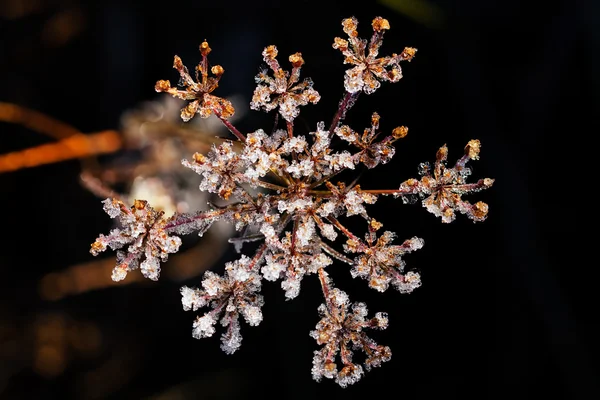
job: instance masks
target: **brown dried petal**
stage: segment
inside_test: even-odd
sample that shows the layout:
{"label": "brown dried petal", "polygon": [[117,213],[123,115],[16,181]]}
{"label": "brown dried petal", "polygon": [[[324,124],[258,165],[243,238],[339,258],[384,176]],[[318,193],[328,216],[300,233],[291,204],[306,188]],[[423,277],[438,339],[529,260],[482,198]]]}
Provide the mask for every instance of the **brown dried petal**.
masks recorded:
{"label": "brown dried petal", "polygon": [[211,71],[215,76],[220,77],[224,72],[224,68],[220,65],[216,65],[211,68]]}
{"label": "brown dried petal", "polygon": [[401,139],[407,136],[408,132],[408,128],[405,126],[401,126],[394,128],[392,132],[392,136],[396,139]]}
{"label": "brown dried petal", "polygon": [[266,47],[263,52],[263,57],[267,59],[275,59],[278,54],[278,51],[276,47],[277,46],[271,45],[267,47]]}
{"label": "brown dried petal", "polygon": [[164,92],[168,91],[171,87],[170,81],[168,80],[160,80],[156,82],[155,87],[156,92]]}
{"label": "brown dried petal", "polygon": [[381,17],[376,17],[372,22],[372,26],[374,30],[378,32],[384,30],[389,30],[390,28],[389,22],[388,20]]}
{"label": "brown dried petal", "polygon": [[200,48],[199,48],[202,55],[202,56],[206,56],[210,53],[212,49],[210,48],[208,43],[207,41],[203,41],[200,46]]}
{"label": "brown dried petal", "polygon": [[302,54],[298,52],[289,56],[289,60],[295,68],[302,66],[304,63],[304,61],[302,57]]}
{"label": "brown dried petal", "polygon": [[481,147],[481,144],[479,140],[476,139],[474,140],[469,141],[465,148],[465,153],[470,159],[474,160],[478,160]]}

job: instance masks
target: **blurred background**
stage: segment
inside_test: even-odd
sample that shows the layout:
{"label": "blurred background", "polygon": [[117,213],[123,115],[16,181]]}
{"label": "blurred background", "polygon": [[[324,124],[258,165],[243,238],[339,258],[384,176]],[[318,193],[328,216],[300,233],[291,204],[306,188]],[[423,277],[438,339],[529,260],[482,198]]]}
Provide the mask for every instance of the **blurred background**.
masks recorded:
{"label": "blurred background", "polygon": [[[0,399],[250,399],[268,397],[290,399],[373,396],[399,398],[600,398],[598,379],[597,256],[590,250],[594,236],[579,225],[596,214],[592,195],[584,191],[595,181],[593,168],[584,164],[597,130],[599,82],[597,53],[600,23],[598,2],[490,0],[383,0],[350,5],[345,2],[187,1],[145,4],[132,1],[6,0],[0,1],[0,197],[3,226],[0,250]],[[263,47],[275,43],[283,66],[288,55],[300,50],[306,62],[301,76],[311,76],[323,100],[302,109],[299,122],[313,131],[318,121],[331,119],[343,92],[343,56],[331,47],[334,36],[344,36],[339,22],[352,14],[358,18],[360,36],[371,37],[370,20],[379,14],[391,22],[380,54],[386,55],[412,45],[419,50],[414,61],[403,65],[404,79],[360,98],[346,120],[357,131],[369,125],[372,111],[380,113],[383,131],[403,124],[410,128],[409,136],[398,143],[394,161],[363,176],[363,188],[396,188],[401,181],[417,175],[418,163],[434,160],[436,150],[446,142],[453,163],[469,139],[482,140],[481,160],[472,164],[474,178],[496,178],[494,188],[471,197],[491,204],[488,221],[476,225],[463,218],[446,225],[420,207],[382,197],[371,213],[402,239],[416,235],[425,239],[424,249],[405,258],[409,266],[421,270],[424,286],[406,297],[391,289],[383,295],[354,280],[342,264],[329,268],[337,286],[368,305],[370,312],[388,311],[391,326],[373,337],[392,348],[393,360],[370,372],[356,385],[343,390],[330,381],[315,383],[310,376],[312,353],[318,346],[308,334],[319,320],[316,309],[322,301],[317,277],[307,277],[299,297],[287,302],[278,284],[264,283],[265,319],[259,327],[242,326],[243,346],[231,357],[219,351],[219,336],[196,341],[190,334],[195,314],[181,310],[179,286],[200,284],[202,271],[238,257],[227,240],[231,227],[215,226],[204,238],[186,237],[181,254],[170,257],[159,283],[142,280],[136,271],[118,285],[109,281],[115,253],[93,259],[88,248],[99,233],[107,233],[113,225],[99,203],[112,190],[129,197],[148,198],[166,210],[195,210],[211,201],[197,190],[198,178],[179,165],[179,159],[204,150],[227,133],[212,119],[183,124],[178,116],[181,103],[154,92],[156,79],[179,79],[171,65],[176,53],[190,69],[200,60],[198,45],[206,38],[213,49],[209,60],[226,68],[217,95],[229,98],[236,107],[235,125],[244,132],[272,126],[274,116],[248,110]]]}

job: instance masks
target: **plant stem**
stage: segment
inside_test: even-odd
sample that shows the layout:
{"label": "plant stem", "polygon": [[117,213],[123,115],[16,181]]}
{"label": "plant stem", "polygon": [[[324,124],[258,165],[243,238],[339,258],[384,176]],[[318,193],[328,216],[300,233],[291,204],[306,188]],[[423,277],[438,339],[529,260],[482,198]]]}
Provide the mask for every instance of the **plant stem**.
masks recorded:
{"label": "plant stem", "polygon": [[338,221],[335,217],[331,216],[328,216],[327,219],[347,237],[352,240],[356,242],[358,247],[362,248],[366,248],[367,247],[360,238],[357,237]]}
{"label": "plant stem", "polygon": [[346,113],[354,103],[352,100],[355,100],[358,95],[357,93],[346,92],[345,96],[340,103],[339,107],[333,119],[329,129],[329,137],[332,138],[334,131],[338,124],[344,117]]}
{"label": "plant stem", "polygon": [[246,142],[246,138],[244,134],[242,133],[226,119],[221,115],[221,113],[216,110],[213,110],[213,112],[222,122],[236,138],[242,142]]}
{"label": "plant stem", "polygon": [[277,191],[284,191],[286,188],[282,186],[268,182],[262,181],[258,180],[260,181],[257,181],[257,185],[267,189],[269,189]]}

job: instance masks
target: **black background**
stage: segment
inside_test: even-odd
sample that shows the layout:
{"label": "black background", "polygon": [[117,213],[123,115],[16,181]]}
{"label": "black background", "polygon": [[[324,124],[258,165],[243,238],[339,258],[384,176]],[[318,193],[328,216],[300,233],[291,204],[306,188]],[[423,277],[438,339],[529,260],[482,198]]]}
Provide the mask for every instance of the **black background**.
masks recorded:
{"label": "black background", "polygon": [[[107,1],[90,4],[59,0],[38,2],[34,11],[0,19],[0,99],[41,111],[87,132],[118,128],[121,112],[143,101],[158,98],[153,88],[156,79],[177,80],[171,57],[177,53],[190,68],[200,59],[197,46],[205,38],[212,46],[211,63],[224,65],[226,72],[216,95],[242,94],[249,102],[264,45],[276,44],[282,58],[300,50],[306,62],[302,76],[311,76],[323,98],[318,105],[302,108],[301,117],[313,128],[318,120],[329,121],[343,92],[343,57],[330,46],[335,36],[343,36],[340,19],[353,15],[359,19],[359,34],[369,38],[371,18],[380,15],[391,21],[381,53],[385,55],[411,45],[419,50],[413,62],[404,64],[404,77],[398,84],[386,84],[373,95],[362,95],[346,121],[358,130],[367,125],[373,110],[381,114],[383,130],[406,124],[411,131],[398,145],[394,161],[363,176],[363,188],[394,188],[403,180],[416,175],[419,162],[433,161],[437,149],[447,142],[451,161],[460,156],[467,141],[478,137],[482,143],[481,160],[474,163],[474,178],[495,177],[494,188],[471,197],[491,204],[488,220],[477,225],[459,216],[455,223],[444,224],[420,207],[384,198],[371,208],[374,216],[404,239],[414,235],[425,238],[424,249],[407,257],[408,264],[421,270],[424,286],[407,297],[391,290],[382,295],[351,279],[342,265],[330,266],[333,281],[356,300],[368,302],[370,312],[388,311],[391,326],[374,337],[392,348],[392,361],[369,373],[356,385],[342,390],[330,380],[315,384],[310,375],[312,352],[318,346],[307,334],[316,325],[320,291],[316,277],[307,277],[299,297],[287,303],[278,285],[265,283],[265,320],[258,328],[242,327],[243,345],[232,357],[221,353],[217,336],[199,341],[191,337],[192,314],[181,310],[179,285],[168,281],[95,291],[53,302],[40,299],[36,285],[43,274],[90,260],[89,243],[112,226],[99,201],[78,184],[79,162],[71,161],[0,175],[2,235],[0,251],[2,325],[25,335],[31,320],[42,313],[56,312],[97,323],[105,341],[97,358],[71,361],[59,376],[42,377],[26,364],[29,348],[3,339],[0,399],[106,399],[279,398],[440,398],[598,398],[597,319],[593,231],[585,232],[578,222],[592,219],[597,212],[592,191],[596,168],[583,167],[597,131],[598,79],[592,54],[598,43],[598,5],[569,1],[524,2],[520,1],[429,0],[439,12],[439,19],[417,18],[379,3],[350,5],[340,2],[297,1],[284,6],[269,1],[227,2],[178,1],[153,4]],[[85,21],[78,35],[59,46],[42,41],[45,23],[59,12],[75,8]],[[0,123],[0,152],[4,153],[48,142],[46,138],[19,126]],[[85,373],[105,365],[126,377],[121,384],[97,383],[108,390],[84,391]],[[270,117],[252,110],[237,125],[244,132],[271,124]],[[199,276],[185,284],[199,284]]]}

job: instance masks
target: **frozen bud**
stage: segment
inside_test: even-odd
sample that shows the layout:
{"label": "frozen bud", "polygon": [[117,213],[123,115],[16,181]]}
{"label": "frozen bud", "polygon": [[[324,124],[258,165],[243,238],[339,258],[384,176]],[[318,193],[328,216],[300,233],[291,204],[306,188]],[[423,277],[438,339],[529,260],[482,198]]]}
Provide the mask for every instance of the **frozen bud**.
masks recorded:
{"label": "frozen bud", "polygon": [[421,279],[419,274],[415,272],[410,271],[403,276],[403,279],[395,280],[393,283],[395,287],[400,293],[407,294],[413,292],[417,288],[421,286]]}
{"label": "frozen bud", "polygon": [[220,65],[216,65],[211,68],[211,72],[216,76],[220,76],[223,75],[224,72],[224,68]]}
{"label": "frozen bud", "polygon": [[208,43],[207,41],[203,41],[200,46],[199,48],[202,56],[206,56],[210,53],[212,49],[210,48]]}
{"label": "frozen bud", "polygon": [[168,91],[171,87],[170,81],[168,80],[160,80],[156,82],[155,87],[155,91],[158,92],[163,92]]}
{"label": "frozen bud", "polygon": [[422,238],[414,237],[405,241],[405,245],[409,246],[410,251],[414,251],[423,248],[424,244],[424,240]]}
{"label": "frozen bud", "polygon": [[486,188],[488,188],[492,186],[495,180],[490,178],[485,178],[483,183]]}
{"label": "frozen bud", "polygon": [[396,139],[401,139],[407,136],[408,132],[408,128],[405,126],[401,126],[394,128],[392,131],[392,136]]}
{"label": "frozen bud", "polygon": [[196,100],[189,103],[181,110],[181,114],[180,115],[183,121],[186,122],[193,118],[194,116],[198,111],[200,105],[199,101]]}
{"label": "frozen bud", "polygon": [[263,318],[263,315],[260,307],[254,306],[244,306],[241,310],[244,317],[247,323],[252,326],[256,326],[259,325]]}
{"label": "frozen bud", "polygon": [[448,153],[448,149],[446,145],[445,144],[437,151],[436,156],[436,160],[438,161],[442,161],[447,159]]}
{"label": "frozen bud", "polygon": [[352,384],[358,382],[364,373],[362,368],[360,365],[350,364],[344,367],[338,374],[336,381],[341,387],[345,387]]}
{"label": "frozen bud", "polygon": [[203,154],[195,152],[193,156],[194,161],[198,164],[203,164],[206,162],[206,158]]}
{"label": "frozen bud", "polygon": [[288,277],[281,283],[281,288],[284,290],[286,299],[289,300],[294,298],[298,296],[300,289],[300,279],[296,278]]}
{"label": "frozen bud", "polygon": [[405,47],[401,55],[401,58],[404,60],[411,61],[414,56],[415,56],[417,49],[415,48],[409,47]]}
{"label": "frozen bud", "polygon": [[181,70],[184,68],[182,60],[179,56],[175,55],[174,57],[173,68],[178,69],[176,70]]}
{"label": "frozen bud", "polygon": [[322,224],[321,228],[320,226],[322,236],[329,240],[334,241],[337,237],[337,233],[334,228],[333,225],[327,224]]}
{"label": "frozen bud", "polygon": [[266,59],[271,59],[271,60],[275,59],[278,53],[276,46],[272,45],[270,45],[265,48],[262,54],[265,60]]}
{"label": "frozen bud", "polygon": [[358,302],[353,304],[352,308],[355,315],[359,317],[360,317],[362,321],[367,315],[368,314],[368,310],[365,303],[361,302]]}
{"label": "frozen bud", "polygon": [[389,30],[390,28],[389,22],[388,20],[381,17],[376,17],[372,22],[372,26],[374,30],[374,31],[379,32],[383,30]]}
{"label": "frozen bud", "polygon": [[375,324],[375,326],[381,329],[385,329],[388,327],[389,321],[388,314],[384,312],[380,312],[376,313],[374,318],[373,321]]}
{"label": "frozen bud", "polygon": [[379,230],[383,225],[378,221],[373,218],[372,218],[369,223],[371,229],[372,229],[375,231]]}
{"label": "frozen bud", "polygon": [[200,308],[206,306],[206,301],[200,294],[199,290],[190,288],[184,285],[180,290],[182,297],[182,305],[184,310],[187,311],[191,310],[195,311]]}
{"label": "frozen bud", "polygon": [[207,313],[203,317],[199,317],[194,321],[193,325],[192,336],[197,339],[207,337],[211,337],[215,333],[215,329],[214,325],[216,324],[216,320],[211,313]]}
{"label": "frozen bud", "polygon": [[109,218],[114,218],[120,215],[121,211],[121,205],[122,203],[116,199],[106,198],[108,199],[106,199],[102,201],[104,211],[111,217]]}
{"label": "frozen bud", "polygon": [[342,51],[346,51],[348,48],[348,41],[344,39],[337,37],[336,37],[332,46],[333,48],[338,49]]}
{"label": "frozen bud", "polygon": [[266,261],[265,265],[260,269],[265,279],[269,281],[275,281],[280,278],[281,274],[286,269],[286,265],[282,263],[277,261],[272,255],[267,255]]}
{"label": "frozen bud", "polygon": [[118,282],[122,280],[126,277],[128,271],[127,268],[126,264],[120,264],[122,265],[118,265],[113,269],[111,277],[113,281]]}
{"label": "frozen bud", "polygon": [[295,68],[300,67],[304,64],[304,61],[302,57],[302,54],[298,52],[289,56],[289,60],[290,62]]}
{"label": "frozen bud", "polygon": [[484,220],[487,215],[489,210],[489,206],[484,202],[480,201],[476,203],[475,203],[472,209],[473,213],[474,221],[479,221]]}
{"label": "frozen bud", "polygon": [[[90,253],[95,256],[96,256],[100,253],[106,250],[106,245],[103,241],[99,240],[96,240],[91,246]],[[105,236],[101,234],[99,239],[101,239]]]}
{"label": "frozen bud", "polygon": [[147,201],[143,200],[134,200],[134,208],[138,210],[142,210],[146,207],[147,203]]}
{"label": "frozen bud", "polygon": [[140,269],[144,277],[156,281],[159,279],[160,273],[160,263],[157,257],[147,257],[140,265]]}
{"label": "frozen bud", "polygon": [[375,111],[372,115],[371,120],[372,127],[376,129],[377,128],[379,127],[380,117],[381,116],[377,113]]}
{"label": "frozen bud", "polygon": [[358,36],[357,27],[358,22],[356,18],[352,17],[351,18],[347,18],[342,21],[343,31],[351,37],[356,37]]}
{"label": "frozen bud", "polygon": [[469,141],[465,148],[465,153],[470,159],[474,160],[478,160],[480,151],[481,145],[479,140],[476,139],[474,140]]}
{"label": "frozen bud", "polygon": [[335,374],[337,371],[337,367],[335,363],[331,362],[326,362],[323,367],[324,371],[323,370],[323,375],[325,375],[327,377],[331,378],[333,374]]}
{"label": "frozen bud", "polygon": [[336,288],[332,291],[333,296],[332,301],[333,299],[334,304],[340,307],[347,306],[349,303],[349,299],[348,295],[344,292]]}

